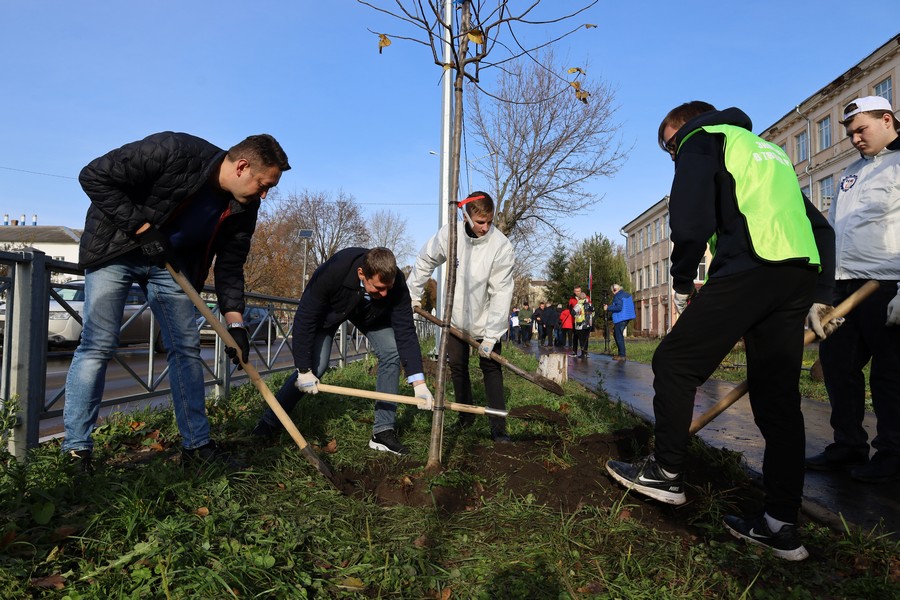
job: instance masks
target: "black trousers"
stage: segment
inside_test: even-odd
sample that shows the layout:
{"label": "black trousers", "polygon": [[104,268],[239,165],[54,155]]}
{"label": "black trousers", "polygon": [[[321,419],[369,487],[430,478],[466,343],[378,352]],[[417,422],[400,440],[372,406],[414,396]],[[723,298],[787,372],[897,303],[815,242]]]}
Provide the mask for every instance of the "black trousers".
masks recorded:
{"label": "black trousers", "polygon": [[668,470],[681,473],[687,452],[696,388],[708,378],[738,341],[743,337],[746,349],[749,398],[755,421],[766,443],[763,464],[766,512],[774,518],[795,523],[801,502],[804,477],[805,440],[804,422],[800,404],[799,377],[802,362],[805,318],[811,305],[816,278],[816,269],[789,265],[766,265],[732,276],[710,278],[657,348],[652,361],[654,374],[655,454],[657,461]]}
{"label": "black trousers", "polygon": [[589,340],[590,329],[585,328],[583,329],[575,329],[573,339],[573,353],[578,353],[580,344],[582,353],[587,353],[588,342]]}
{"label": "black trousers", "polygon": [[[868,451],[867,434],[862,425],[865,413],[865,398],[866,384],[863,368],[871,361],[869,383],[874,411],[877,417],[876,437],[871,444],[877,451],[900,456],[900,327],[885,326],[887,305],[897,295],[897,281],[880,281],[880,288],[847,315],[844,324],[820,344],[820,357],[832,411],[830,420],[834,433],[835,443]],[[864,284],[864,280],[837,281],[834,305],[838,304]]]}
{"label": "black trousers", "polygon": [[[454,336],[447,336],[447,355],[450,367],[456,402],[473,405],[472,388],[469,373],[469,365],[470,345]],[[479,356],[479,365],[484,377],[485,393],[488,407],[505,411],[505,402],[503,384],[503,373],[499,363]],[[502,435],[506,434],[506,420],[501,417],[489,417],[492,436]],[[458,418],[462,422],[471,422],[475,419],[473,413],[460,413]],[[498,342],[494,346],[493,351],[500,355],[502,348],[502,343]]]}

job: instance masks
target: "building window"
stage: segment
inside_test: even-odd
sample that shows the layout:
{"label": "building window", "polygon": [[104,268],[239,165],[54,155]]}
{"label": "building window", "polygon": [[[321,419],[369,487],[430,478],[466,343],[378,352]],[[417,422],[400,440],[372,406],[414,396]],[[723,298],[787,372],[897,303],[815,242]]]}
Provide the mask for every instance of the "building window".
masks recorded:
{"label": "building window", "polygon": [[801,191],[804,196],[808,199],[812,197],[810,191],[811,193],[810,186],[808,185],[801,187]]}
{"label": "building window", "polygon": [[637,289],[642,291],[643,287],[643,269],[638,269],[638,284]]}
{"label": "building window", "polygon": [[660,224],[661,219],[656,219],[655,222],[655,237],[657,242],[661,241],[662,240],[661,231],[661,222]]}
{"label": "building window", "polygon": [[834,193],[833,176],[829,174],[829,176],[819,180],[819,208],[823,211],[829,208],[833,198]]}
{"label": "building window", "polygon": [[818,150],[821,151],[830,147],[832,143],[831,128],[831,123],[830,116],[828,116],[817,122],[818,136]]}
{"label": "building window", "polygon": [[649,222],[646,226],[646,246],[649,248],[652,243],[652,232],[651,225]]}
{"label": "building window", "polygon": [[705,281],[706,277],[706,259],[705,254],[698,266],[696,281],[700,281],[701,282]]}
{"label": "building window", "polygon": [[636,236],[633,234],[631,234],[630,239],[630,256],[634,256],[636,251],[635,249],[636,247]]}
{"label": "building window", "polygon": [[663,271],[662,275],[666,284],[668,284],[669,278],[669,260],[664,258],[663,263]]}
{"label": "building window", "polygon": [[662,219],[662,239],[668,239],[668,220],[669,216],[667,212]]}
{"label": "building window", "polygon": [[809,154],[809,143],[807,131],[802,131],[799,135],[795,136],[795,143],[797,159],[797,163],[808,160]]}
{"label": "building window", "polygon": [[891,79],[889,76],[888,78],[879,83],[874,86],[874,95],[880,96],[884,98],[893,106],[892,95],[892,84]]}
{"label": "building window", "polygon": [[653,264],[654,272],[654,285],[658,285],[660,284],[660,280],[659,263],[657,262]]}
{"label": "building window", "polygon": [[787,144],[785,143],[781,143],[783,144],[779,144],[779,146],[785,153],[787,155],[789,154],[787,148]]}

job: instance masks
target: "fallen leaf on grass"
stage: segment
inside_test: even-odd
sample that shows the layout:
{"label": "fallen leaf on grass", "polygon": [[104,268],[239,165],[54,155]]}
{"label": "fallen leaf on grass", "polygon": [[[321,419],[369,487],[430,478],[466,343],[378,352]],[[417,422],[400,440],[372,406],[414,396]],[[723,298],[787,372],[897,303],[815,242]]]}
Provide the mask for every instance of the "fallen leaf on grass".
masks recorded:
{"label": "fallen leaf on grass", "polygon": [[632,514],[631,510],[627,509],[622,509],[619,513],[617,517],[618,519],[623,521],[631,519],[632,515]]}
{"label": "fallen leaf on grass", "polygon": [[130,428],[134,431],[136,431],[142,428],[145,424],[145,422],[132,421],[130,424]]}
{"label": "fallen leaf on grass", "polygon": [[430,546],[431,542],[427,536],[427,535],[423,534],[414,540],[413,545],[417,548],[426,548]]}
{"label": "fallen leaf on grass", "polygon": [[600,582],[590,582],[585,586],[579,587],[576,591],[583,594],[599,594],[605,591],[605,586]]}
{"label": "fallen leaf on grass", "polygon": [[361,579],[354,577],[346,577],[342,582],[337,584],[337,588],[353,591],[362,591],[365,589],[365,585]]}
{"label": "fallen leaf on grass", "polygon": [[51,589],[62,590],[65,586],[65,578],[60,575],[50,575],[52,576],[33,578],[30,580],[30,584],[34,587]]}
{"label": "fallen leaf on grass", "polygon": [[206,517],[208,516],[210,512],[208,508],[206,507],[199,507],[195,512],[195,514],[201,517]]}
{"label": "fallen leaf on grass", "polygon": [[75,534],[79,530],[73,526],[60,526],[54,530],[53,535],[53,539],[57,541],[65,539]]}
{"label": "fallen leaf on grass", "polygon": [[328,454],[334,454],[337,450],[337,444],[336,439],[332,439],[323,449],[324,452]]}

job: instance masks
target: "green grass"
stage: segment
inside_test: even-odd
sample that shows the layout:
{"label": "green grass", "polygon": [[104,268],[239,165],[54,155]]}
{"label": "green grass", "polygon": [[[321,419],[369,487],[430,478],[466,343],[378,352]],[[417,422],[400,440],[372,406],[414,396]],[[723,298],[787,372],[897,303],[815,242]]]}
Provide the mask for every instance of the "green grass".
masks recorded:
{"label": "green grass", "polygon": [[[694,535],[662,530],[629,517],[637,500],[623,493],[607,506],[587,506],[568,513],[539,504],[531,494],[498,493],[463,511],[449,513],[429,507],[381,506],[368,497],[341,494],[312,469],[287,436],[272,444],[261,444],[246,436],[262,409],[259,393],[245,385],[226,399],[211,399],[208,405],[214,436],[248,464],[237,472],[188,473],[175,461],[177,436],[171,411],[149,411],[113,418],[96,432],[96,458],[103,463],[97,474],[86,480],[69,471],[56,443],[43,444],[21,465],[4,453],[0,475],[0,598],[135,599],[310,598],[573,599],[602,598],[898,598],[898,545],[893,540],[863,533],[840,535],[810,523],[802,531],[808,546],[816,549],[816,558],[796,566],[722,539],[720,506],[711,491]],[[372,403],[322,394],[303,401],[294,415],[299,430],[318,447],[336,439],[337,451],[326,458],[337,470],[394,464],[395,458],[371,453],[365,446],[371,431]],[[585,435],[636,424],[622,408],[570,382],[565,397],[555,397],[508,373],[506,383],[510,407],[541,404],[567,412],[574,428],[565,434],[572,444]],[[401,407],[398,422],[415,459],[425,462],[431,414]],[[470,486],[477,483],[463,467],[469,449],[459,443],[444,456],[445,471],[430,480],[433,485]],[[364,361],[325,375],[327,383],[372,389],[371,362]],[[542,424],[509,419],[512,437],[542,432]],[[511,349],[506,354],[526,369],[536,368],[536,360]],[[712,453],[709,458],[731,470],[737,464],[733,457]],[[480,418],[471,440],[486,437],[487,425]],[[481,393],[480,372],[473,370],[477,397]],[[8,411],[0,427],[4,432],[11,422]],[[269,383],[276,390],[283,376]]]}

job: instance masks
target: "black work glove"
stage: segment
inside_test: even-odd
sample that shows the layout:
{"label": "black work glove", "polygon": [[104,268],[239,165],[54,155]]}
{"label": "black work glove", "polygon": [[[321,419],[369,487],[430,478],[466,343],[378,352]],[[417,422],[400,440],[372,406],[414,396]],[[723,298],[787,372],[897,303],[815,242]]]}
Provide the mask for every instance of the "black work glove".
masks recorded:
{"label": "black work glove", "polygon": [[239,369],[242,369],[241,362],[247,363],[249,361],[250,349],[250,343],[248,333],[246,329],[241,327],[227,329],[240,349],[240,360],[235,348],[228,346],[225,350],[226,354]]}
{"label": "black work glove", "polygon": [[157,228],[152,226],[137,237],[143,255],[153,264],[159,268],[165,268],[166,263],[172,265],[174,270],[178,271],[175,259],[175,252],[171,245],[167,236]]}

